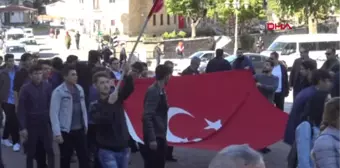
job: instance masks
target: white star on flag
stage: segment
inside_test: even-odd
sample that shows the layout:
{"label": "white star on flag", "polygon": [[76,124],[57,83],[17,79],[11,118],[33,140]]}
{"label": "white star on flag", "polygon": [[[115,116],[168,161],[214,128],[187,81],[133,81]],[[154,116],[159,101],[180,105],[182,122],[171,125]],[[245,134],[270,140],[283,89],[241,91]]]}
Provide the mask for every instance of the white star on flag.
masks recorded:
{"label": "white star on flag", "polygon": [[221,120],[216,120],[218,121],[213,122],[207,119],[204,120],[207,122],[208,126],[204,128],[206,130],[211,129],[215,129],[216,131],[220,129],[222,127]]}

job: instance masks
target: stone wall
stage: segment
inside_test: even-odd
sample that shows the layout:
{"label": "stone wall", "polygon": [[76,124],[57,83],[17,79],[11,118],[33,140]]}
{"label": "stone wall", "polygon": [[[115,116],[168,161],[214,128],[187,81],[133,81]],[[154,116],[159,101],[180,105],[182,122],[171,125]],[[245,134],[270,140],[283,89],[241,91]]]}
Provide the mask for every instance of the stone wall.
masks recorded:
{"label": "stone wall", "polygon": [[179,42],[182,41],[184,45],[184,52],[185,56],[188,56],[195,52],[205,50],[214,50],[214,43],[215,45],[214,38],[212,37],[203,37],[205,38],[186,39],[180,39],[166,40],[165,39],[163,47],[164,46],[163,50],[165,55],[165,58],[176,58],[176,54],[175,50]]}

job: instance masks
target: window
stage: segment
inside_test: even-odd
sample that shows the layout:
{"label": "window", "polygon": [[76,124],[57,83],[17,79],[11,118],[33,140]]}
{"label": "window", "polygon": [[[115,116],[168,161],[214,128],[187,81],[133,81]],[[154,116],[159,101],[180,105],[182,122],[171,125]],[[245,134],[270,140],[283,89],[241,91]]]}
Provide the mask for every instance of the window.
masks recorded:
{"label": "window", "polygon": [[272,43],[269,47],[268,50],[271,51],[276,51],[291,50],[296,50],[296,43],[292,43],[280,42],[274,42],[276,43]]}
{"label": "window", "polygon": [[155,26],[157,24],[156,19],[156,15],[153,15],[153,25]]}
{"label": "window", "polygon": [[163,25],[163,14],[161,14],[160,17],[160,25]]}
{"label": "window", "polygon": [[167,18],[167,25],[170,25],[170,15],[168,13]]}
{"label": "window", "polygon": [[214,55],[213,53],[205,53],[207,54],[203,55],[201,59],[203,60],[204,59],[209,60],[213,59]]}
{"label": "window", "polygon": [[79,0],[79,3],[82,4],[84,3],[84,0]]}
{"label": "window", "polygon": [[177,16],[176,15],[172,16],[174,17],[174,24],[177,24]]}
{"label": "window", "polygon": [[99,0],[93,0],[93,9],[99,9]]}
{"label": "window", "polygon": [[115,0],[109,0],[109,3],[115,3]]}
{"label": "window", "polygon": [[249,58],[250,58],[252,62],[258,62],[262,61],[262,57],[260,56],[250,55]]}
{"label": "window", "polygon": [[318,45],[318,49],[321,50],[325,50],[329,48],[333,48],[337,50],[339,50],[340,48],[340,41],[334,41],[330,42],[319,42]]}
{"label": "window", "polygon": [[304,48],[309,50],[310,51],[314,51],[318,50],[317,43],[315,42],[308,42],[306,43],[300,43],[299,45],[299,49]]}

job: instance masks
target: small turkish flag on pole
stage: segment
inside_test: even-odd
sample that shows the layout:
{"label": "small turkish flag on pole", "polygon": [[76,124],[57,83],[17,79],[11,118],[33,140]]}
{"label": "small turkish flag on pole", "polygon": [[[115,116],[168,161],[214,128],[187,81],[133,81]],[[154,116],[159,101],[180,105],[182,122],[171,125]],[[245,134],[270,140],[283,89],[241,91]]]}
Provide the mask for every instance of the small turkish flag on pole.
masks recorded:
{"label": "small turkish flag on pole", "polygon": [[[164,2],[163,0],[154,0],[154,3],[148,15],[148,16],[144,22],[144,23],[138,36],[135,44],[132,49],[129,57],[127,62],[123,64],[122,68],[123,67],[124,67],[126,63],[128,67],[131,61],[132,55],[135,51],[138,44],[144,32],[146,27],[149,20],[153,14],[158,12],[163,8]],[[118,82],[115,90],[119,90],[119,88],[123,78],[121,78]],[[124,76],[126,72],[124,70],[122,76]]]}
{"label": "small turkish flag on pole", "polygon": [[154,2],[153,6],[149,13],[148,17],[150,18],[152,15],[153,14],[158,12],[163,8],[164,2],[163,0],[156,0],[152,1]]}

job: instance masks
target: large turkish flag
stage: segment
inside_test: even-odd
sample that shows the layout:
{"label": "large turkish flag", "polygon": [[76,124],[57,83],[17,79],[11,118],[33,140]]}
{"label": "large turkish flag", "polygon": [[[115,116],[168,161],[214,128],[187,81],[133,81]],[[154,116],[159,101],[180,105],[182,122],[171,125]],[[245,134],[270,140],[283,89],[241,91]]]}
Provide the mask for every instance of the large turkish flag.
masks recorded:
{"label": "large turkish flag", "polygon": [[[167,135],[168,142],[175,146],[179,146],[203,149],[219,150],[230,144],[241,144],[246,143],[257,149],[263,148],[276,142],[282,139],[288,114],[276,108],[263,97],[256,87],[251,73],[247,71],[231,71],[229,72],[223,72],[190,76],[176,77],[172,77],[166,89],[170,108],[168,112],[169,127]],[[135,90],[125,104],[126,116],[127,122],[131,136],[137,141],[143,143],[142,121],[143,105],[144,97],[147,89],[152,83],[154,79],[141,79],[135,81]]]}

